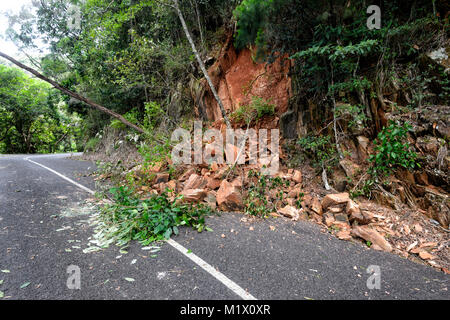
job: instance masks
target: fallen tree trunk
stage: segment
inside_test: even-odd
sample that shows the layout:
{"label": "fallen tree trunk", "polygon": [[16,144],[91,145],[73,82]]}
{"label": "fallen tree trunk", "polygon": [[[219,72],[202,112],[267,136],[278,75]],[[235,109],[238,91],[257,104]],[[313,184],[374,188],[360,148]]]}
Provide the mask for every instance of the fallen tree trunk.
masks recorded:
{"label": "fallen tree trunk", "polygon": [[23,64],[11,57],[1,52],[0,51],[0,56],[6,59],[21,68],[29,72],[38,78],[51,84],[55,88],[68,95],[76,99],[85,103],[94,108],[115,118],[127,126],[132,128],[141,133],[146,133],[143,129],[127,120],[121,115],[98,104],[70,90],[64,87],[52,80],[44,76],[35,70]]}

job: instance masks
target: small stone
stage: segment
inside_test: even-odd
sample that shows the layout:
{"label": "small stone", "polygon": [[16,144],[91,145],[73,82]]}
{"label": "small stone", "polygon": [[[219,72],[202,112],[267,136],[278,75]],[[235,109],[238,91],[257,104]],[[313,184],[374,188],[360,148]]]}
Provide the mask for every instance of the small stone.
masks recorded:
{"label": "small stone", "polygon": [[221,183],[221,180],[213,177],[207,177],[206,180],[207,180],[207,184],[206,187],[212,190],[215,190],[219,188]]}
{"label": "small stone", "polygon": [[219,168],[217,163],[216,162],[212,162],[211,165],[211,171],[216,172]]}
{"label": "small stone", "polygon": [[213,191],[211,191],[207,193],[205,200],[210,208],[214,210],[215,210],[217,206],[216,203],[217,202],[216,197],[216,193]]}
{"label": "small stone", "polygon": [[192,168],[191,168],[187,170],[183,175],[178,178],[179,181],[182,182],[186,181],[191,175],[195,173],[195,170]]}
{"label": "small stone", "polygon": [[372,220],[373,216],[370,212],[362,211],[361,210],[358,204],[357,204],[352,200],[348,200],[346,208],[346,212],[349,217],[350,222],[356,221],[360,224],[366,224],[370,222]]}
{"label": "small stone", "polygon": [[423,232],[423,228],[419,225],[421,224],[416,223],[414,226],[415,231],[419,233]]}
{"label": "small stone", "polygon": [[347,215],[342,213],[337,213],[339,214],[335,214],[334,217],[336,221],[341,222],[348,224],[349,222],[348,217]]}
{"label": "small stone", "polygon": [[335,221],[335,219],[333,215],[334,214],[329,213],[325,213],[324,215],[323,213],[323,221],[327,227],[331,227]]}
{"label": "small stone", "polygon": [[343,207],[339,206],[332,206],[334,207],[329,207],[328,210],[328,212],[330,212],[334,214],[342,213],[344,211]]}
{"label": "small stone", "polygon": [[340,230],[340,231],[336,233],[336,236],[341,240],[350,240],[352,238],[350,234],[350,230],[344,229],[345,230]]}
{"label": "small stone", "polygon": [[288,192],[287,197],[292,198],[297,198],[302,191],[301,185],[299,184],[297,184]]}

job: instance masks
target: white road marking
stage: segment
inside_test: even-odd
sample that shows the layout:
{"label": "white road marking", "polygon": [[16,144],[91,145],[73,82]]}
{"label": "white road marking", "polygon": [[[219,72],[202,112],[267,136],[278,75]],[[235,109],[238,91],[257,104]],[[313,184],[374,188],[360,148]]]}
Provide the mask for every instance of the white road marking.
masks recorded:
{"label": "white road marking", "polygon": [[233,281],[217,270],[212,266],[199,257],[193,253],[188,253],[189,250],[184,247],[177,242],[172,239],[167,240],[167,244],[168,243],[199,266],[207,272],[214,277],[240,297],[244,300],[258,300],[250,294],[237,284]]}
{"label": "white road marking", "polygon": [[94,191],[84,186],[65,176],[57,172],[56,171],[41,164],[29,159],[31,157],[28,157],[24,159],[44,168],[45,169],[57,175],[63,179],[75,185],[85,191],[89,193],[94,195],[95,193]]}
{"label": "white road marking", "polygon": [[[203,269],[244,300],[257,300],[254,296],[249,293],[233,281],[212,266],[196,255],[174,240],[170,239],[166,242]],[[94,191],[84,186],[61,174],[54,170],[34,161],[29,159],[30,157],[24,159],[37,165],[57,175],[63,179],[75,185],[81,189],[91,194],[95,194]]]}

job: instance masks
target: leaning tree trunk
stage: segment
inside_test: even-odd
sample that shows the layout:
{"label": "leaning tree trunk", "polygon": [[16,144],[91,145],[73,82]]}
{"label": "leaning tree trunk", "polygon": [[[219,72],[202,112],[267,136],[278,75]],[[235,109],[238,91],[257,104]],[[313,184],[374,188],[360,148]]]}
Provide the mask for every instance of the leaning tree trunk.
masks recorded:
{"label": "leaning tree trunk", "polygon": [[175,10],[176,10],[187,38],[191,46],[195,56],[206,79],[215,98],[218,104],[222,114],[227,126],[229,127],[231,126],[224,107],[222,102],[214,86],[210,77],[209,76],[205,66],[197,50],[194,42],[191,36],[181,11],[178,4],[178,0],[173,0]]}
{"label": "leaning tree trunk", "polygon": [[43,80],[51,84],[55,88],[68,95],[89,105],[94,108],[115,118],[127,126],[132,128],[141,133],[146,133],[143,129],[136,125],[126,120],[123,116],[96,103],[66,88],[52,80],[44,76],[35,70],[23,64],[11,57],[1,52],[0,51],[0,56],[8,60],[19,67],[29,72],[38,78]]}

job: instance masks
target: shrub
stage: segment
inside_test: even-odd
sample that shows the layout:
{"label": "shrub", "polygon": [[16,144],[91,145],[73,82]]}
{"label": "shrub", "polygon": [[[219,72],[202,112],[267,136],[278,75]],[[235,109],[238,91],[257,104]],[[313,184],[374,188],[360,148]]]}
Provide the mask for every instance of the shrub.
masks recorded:
{"label": "shrub", "polygon": [[238,122],[243,121],[248,125],[254,121],[256,122],[266,115],[273,115],[275,112],[275,105],[270,103],[262,98],[260,97],[252,97],[252,102],[248,105],[243,105],[238,108],[231,116],[233,120]]}
{"label": "shrub", "polygon": [[123,246],[127,244],[132,240],[138,240],[144,245],[159,240],[168,239],[173,234],[177,235],[179,231],[178,227],[183,225],[191,227],[200,232],[207,228],[205,225],[205,217],[210,214],[210,209],[204,205],[195,205],[179,203],[181,196],[170,200],[167,193],[170,189],[163,193],[144,200],[136,197],[132,189],[126,186],[110,189],[114,202],[106,205],[102,208],[97,220],[98,225],[95,238],[104,246],[115,242],[118,246]]}
{"label": "shrub", "polygon": [[[246,196],[244,200],[245,208],[245,213],[251,215],[265,217],[270,213],[277,210],[277,203],[283,203],[284,192],[280,187],[289,185],[289,181],[283,179],[279,177],[272,177],[264,175],[262,173],[250,170],[248,176],[251,182]],[[269,197],[268,192],[272,190],[279,190],[276,195],[276,201],[273,203],[268,200]]]}
{"label": "shrub", "polygon": [[370,156],[369,160],[371,163],[371,167],[368,171],[374,176],[388,175],[396,168],[401,167],[407,169],[413,169],[416,167],[420,167],[420,164],[416,162],[417,156],[416,152],[411,149],[406,140],[407,138],[407,132],[413,127],[407,122],[402,125],[396,123],[392,121],[390,121],[389,125],[382,130],[375,141],[375,154]]}
{"label": "shrub", "polygon": [[97,146],[99,144],[100,140],[98,137],[94,137],[94,138],[89,139],[85,146],[85,151],[94,151],[94,150]]}
{"label": "shrub", "polygon": [[326,135],[322,136],[323,135],[313,136],[315,135],[311,135],[304,137],[300,138],[297,143],[305,154],[313,161],[313,165],[320,168],[330,168],[337,163],[337,151],[335,146],[332,142],[330,136]]}

